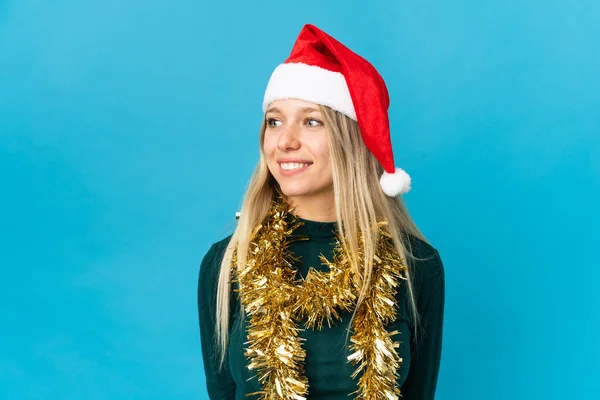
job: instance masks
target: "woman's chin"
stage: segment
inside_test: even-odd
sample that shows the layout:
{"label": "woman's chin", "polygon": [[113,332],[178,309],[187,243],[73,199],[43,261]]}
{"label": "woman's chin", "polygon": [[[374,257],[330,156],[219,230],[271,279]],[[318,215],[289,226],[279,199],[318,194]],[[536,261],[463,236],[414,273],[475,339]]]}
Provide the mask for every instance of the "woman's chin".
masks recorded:
{"label": "woman's chin", "polygon": [[287,197],[300,197],[309,196],[315,193],[310,190],[303,188],[291,185],[287,185],[283,184],[285,185],[280,185],[281,190],[283,194]]}
{"label": "woman's chin", "polygon": [[326,188],[316,187],[312,187],[306,184],[299,184],[299,182],[292,183],[288,182],[281,182],[279,185],[283,194],[287,197],[292,198],[308,198],[322,195],[329,190],[333,190],[333,186]]}

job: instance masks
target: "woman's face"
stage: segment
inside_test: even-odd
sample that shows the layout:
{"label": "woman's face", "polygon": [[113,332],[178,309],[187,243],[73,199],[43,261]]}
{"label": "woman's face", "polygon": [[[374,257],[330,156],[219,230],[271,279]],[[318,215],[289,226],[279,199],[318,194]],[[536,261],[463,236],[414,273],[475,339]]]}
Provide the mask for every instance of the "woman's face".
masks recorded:
{"label": "woman's face", "polygon": [[295,99],[272,101],[267,110],[265,116],[267,125],[264,137],[263,148],[269,170],[279,184],[284,195],[296,201],[310,198],[315,199],[322,196],[333,198],[333,182],[327,133],[324,123],[324,119],[317,104]]}

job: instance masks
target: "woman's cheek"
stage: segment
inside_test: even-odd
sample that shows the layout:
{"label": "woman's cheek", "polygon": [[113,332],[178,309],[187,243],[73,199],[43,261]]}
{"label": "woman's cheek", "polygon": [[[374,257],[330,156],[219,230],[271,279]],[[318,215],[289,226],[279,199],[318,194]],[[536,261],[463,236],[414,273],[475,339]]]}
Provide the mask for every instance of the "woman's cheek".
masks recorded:
{"label": "woman's cheek", "polygon": [[265,155],[270,156],[272,155],[274,151],[275,145],[274,141],[271,135],[267,135],[269,136],[265,136],[263,144],[263,150],[265,154]]}

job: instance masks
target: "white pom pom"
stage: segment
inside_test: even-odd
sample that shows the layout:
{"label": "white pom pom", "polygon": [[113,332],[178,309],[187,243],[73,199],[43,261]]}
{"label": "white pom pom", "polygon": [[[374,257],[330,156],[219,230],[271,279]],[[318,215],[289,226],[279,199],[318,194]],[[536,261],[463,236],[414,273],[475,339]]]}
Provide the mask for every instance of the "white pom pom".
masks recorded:
{"label": "white pom pom", "polygon": [[400,168],[396,168],[394,173],[384,172],[380,179],[380,185],[384,193],[388,196],[393,197],[407,193],[411,188],[411,178],[404,170]]}

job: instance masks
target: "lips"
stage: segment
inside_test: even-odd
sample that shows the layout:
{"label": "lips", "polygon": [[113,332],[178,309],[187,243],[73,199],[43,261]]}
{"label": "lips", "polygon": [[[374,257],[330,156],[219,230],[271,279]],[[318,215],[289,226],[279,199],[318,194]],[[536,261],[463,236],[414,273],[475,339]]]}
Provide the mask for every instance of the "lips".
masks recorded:
{"label": "lips", "polygon": [[305,163],[312,164],[312,161],[299,159],[291,159],[283,158],[285,159],[280,159],[276,161],[280,164],[283,163],[299,163],[303,164]]}
{"label": "lips", "polygon": [[290,176],[304,171],[309,168],[312,164],[313,163],[279,163],[279,171],[282,176]]}
{"label": "lips", "polygon": [[309,163],[280,163],[280,167],[285,170],[292,170],[301,169],[303,168],[312,165]]}

